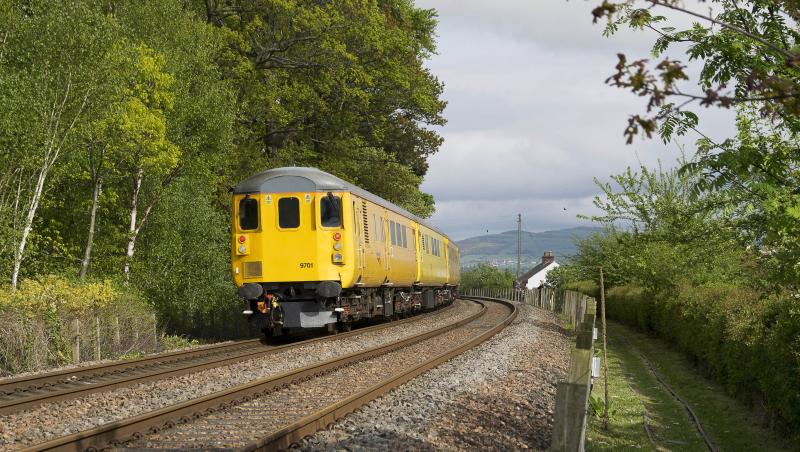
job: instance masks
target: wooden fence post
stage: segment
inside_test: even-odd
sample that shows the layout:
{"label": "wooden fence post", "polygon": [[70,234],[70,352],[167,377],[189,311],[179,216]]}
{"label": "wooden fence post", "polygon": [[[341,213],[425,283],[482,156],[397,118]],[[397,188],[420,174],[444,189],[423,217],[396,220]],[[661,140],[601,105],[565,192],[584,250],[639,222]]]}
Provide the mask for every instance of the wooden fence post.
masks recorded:
{"label": "wooden fence post", "polygon": [[602,267],[600,267],[601,314],[601,324],[603,344],[604,379],[604,402],[603,425],[604,429],[608,430],[608,380],[607,375],[608,371],[607,352],[606,323],[605,309],[604,276]]}
{"label": "wooden fence post", "polygon": [[77,317],[73,322],[74,337],[73,342],[73,351],[72,353],[73,363],[76,364],[80,363],[80,321]]}
{"label": "wooden fence post", "polygon": [[119,318],[120,317],[116,316],[114,318],[114,344],[118,353],[121,343],[121,336]]}
{"label": "wooden fence post", "polygon": [[100,344],[101,336],[100,325],[100,321],[99,317],[95,317],[95,336],[94,359],[97,360],[101,360],[101,349]]}
{"label": "wooden fence post", "polygon": [[587,408],[591,379],[591,366],[593,350],[594,311],[597,305],[593,300],[581,298],[579,294],[568,292],[564,293],[564,313],[570,316],[575,316],[576,322],[576,348],[572,349],[570,356],[570,365],[566,381],[559,382],[557,386],[556,403],[552,440],[550,450],[575,452],[584,450]]}
{"label": "wooden fence post", "polygon": [[159,339],[157,321],[156,314],[154,311],[152,314],[154,342],[154,351],[158,351]]}

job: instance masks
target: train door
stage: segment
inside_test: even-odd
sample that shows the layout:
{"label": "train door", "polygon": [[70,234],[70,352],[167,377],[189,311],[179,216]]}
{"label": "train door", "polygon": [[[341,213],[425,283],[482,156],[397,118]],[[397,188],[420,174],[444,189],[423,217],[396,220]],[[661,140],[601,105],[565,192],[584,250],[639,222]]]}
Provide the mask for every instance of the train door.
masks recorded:
{"label": "train door", "polygon": [[390,231],[389,229],[390,225],[390,221],[388,211],[383,210],[384,216],[383,215],[384,220],[382,226],[382,232],[384,240],[384,247],[386,259],[385,260],[385,267],[386,277],[390,280],[391,270],[391,263],[393,252],[393,247],[391,241]]}

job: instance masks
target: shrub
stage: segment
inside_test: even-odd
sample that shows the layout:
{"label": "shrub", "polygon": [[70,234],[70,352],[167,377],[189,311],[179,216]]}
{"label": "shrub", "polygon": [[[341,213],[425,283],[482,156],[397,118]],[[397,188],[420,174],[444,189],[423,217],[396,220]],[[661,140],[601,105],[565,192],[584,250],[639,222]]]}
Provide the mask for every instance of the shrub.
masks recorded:
{"label": "shrub", "polygon": [[752,401],[761,401],[769,410],[770,422],[777,420],[795,430],[800,428],[800,354],[800,299],[786,294],[764,297],[749,289],[721,285],[696,287],[687,283],[680,283],[673,290],[648,293],[639,287],[631,286],[614,287],[606,293],[608,317],[647,332],[651,331],[676,346],[700,365],[714,378],[722,382],[731,393]]}
{"label": "shrub", "polygon": [[[24,280],[17,291],[13,292],[9,289],[0,291],[0,316],[3,326],[0,330],[0,373],[7,374],[38,370],[66,364],[77,359],[83,361],[95,358],[98,350],[101,358],[115,358],[125,354],[157,350],[160,334],[156,327],[153,308],[132,290],[117,287],[110,281],[83,283],[74,283],[65,278],[51,275],[34,280]],[[73,357],[73,345],[76,335],[80,336],[80,357]]]}

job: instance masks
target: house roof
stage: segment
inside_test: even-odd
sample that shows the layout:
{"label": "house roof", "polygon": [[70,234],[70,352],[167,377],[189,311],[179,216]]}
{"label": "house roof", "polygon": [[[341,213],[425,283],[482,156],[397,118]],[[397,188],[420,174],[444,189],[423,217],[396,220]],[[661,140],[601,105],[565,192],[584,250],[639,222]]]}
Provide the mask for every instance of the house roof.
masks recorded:
{"label": "house roof", "polygon": [[526,283],[532,277],[544,269],[551,265],[555,263],[555,261],[544,261],[546,262],[541,262],[532,268],[532,269],[516,278],[517,283]]}

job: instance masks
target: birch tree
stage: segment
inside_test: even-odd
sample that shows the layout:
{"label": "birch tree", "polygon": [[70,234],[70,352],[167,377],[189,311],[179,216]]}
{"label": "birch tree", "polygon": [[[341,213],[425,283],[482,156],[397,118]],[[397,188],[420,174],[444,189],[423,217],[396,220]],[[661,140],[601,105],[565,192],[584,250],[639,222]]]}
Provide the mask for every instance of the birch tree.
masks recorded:
{"label": "birch tree", "polygon": [[10,158],[6,166],[20,175],[15,202],[15,213],[21,220],[15,229],[13,261],[10,280],[12,288],[16,288],[32,228],[46,190],[49,176],[70,149],[72,136],[92,99],[95,82],[92,77],[92,63],[100,58],[108,42],[104,17],[95,14],[86,5],[74,4],[53,5],[45,2],[31,2],[25,5],[4,10],[4,15],[9,15],[8,29],[2,31],[2,53],[0,60],[3,76],[1,96],[6,113],[6,128],[0,143],[3,153]]}
{"label": "birch tree", "polygon": [[[165,62],[164,57],[144,45],[137,49],[136,76],[128,91],[128,98],[123,107],[119,132],[122,137],[132,184],[127,245],[123,273],[128,281],[137,238],[151,213],[166,189],[177,175],[180,149],[167,138],[166,113],[173,108],[174,96],[171,90],[174,83],[174,76],[164,71]],[[144,197],[143,189],[147,183],[153,187],[142,209]]]}

